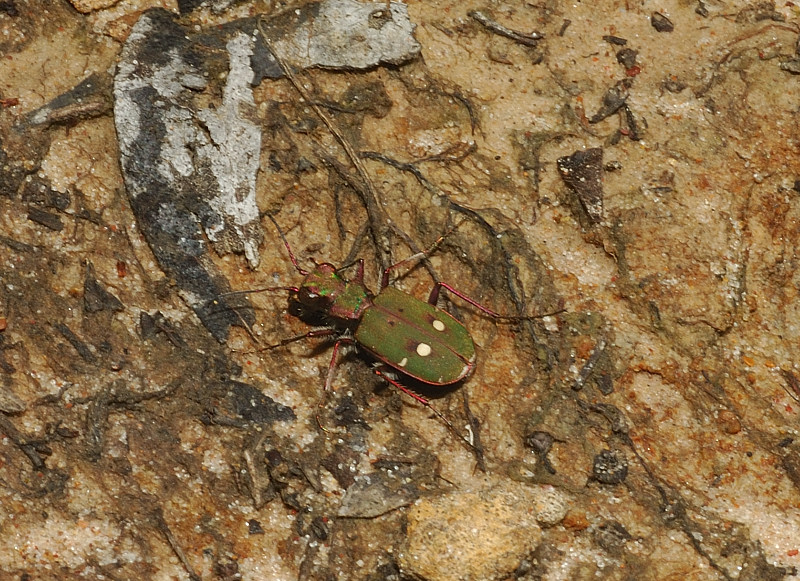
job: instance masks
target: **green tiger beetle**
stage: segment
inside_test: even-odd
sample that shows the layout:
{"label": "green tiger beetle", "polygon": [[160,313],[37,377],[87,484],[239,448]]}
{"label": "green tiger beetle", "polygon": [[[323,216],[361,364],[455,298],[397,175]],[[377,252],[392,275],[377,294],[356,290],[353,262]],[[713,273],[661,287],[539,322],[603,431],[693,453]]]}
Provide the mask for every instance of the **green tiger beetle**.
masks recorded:
{"label": "green tiger beetle", "polygon": [[[366,351],[379,362],[374,372],[391,384],[428,408],[454,432],[458,434],[453,425],[423,397],[402,384],[391,372],[396,372],[433,387],[449,386],[467,378],[475,368],[476,352],[473,340],[465,326],[448,312],[436,306],[440,293],[443,288],[493,318],[515,321],[546,316],[528,317],[513,317],[501,315],[482,305],[444,282],[436,282],[426,302],[389,285],[391,272],[399,267],[425,258],[438,246],[446,235],[442,236],[429,248],[386,268],[383,273],[378,294],[372,293],[364,283],[364,259],[357,260],[354,278],[347,280],[339,274],[342,269],[326,262],[318,264],[310,271],[300,266],[286,238],[274,218],[268,215],[279,233],[293,266],[304,278],[299,286],[259,288],[241,292],[249,293],[282,290],[289,291],[291,297],[310,312],[322,315],[329,322],[325,327],[313,329],[303,334],[285,339],[268,348],[280,347],[301,339],[334,336],[335,342],[325,384],[326,391],[331,389],[335,369],[342,346],[353,345]],[[458,436],[471,446],[471,442]]]}

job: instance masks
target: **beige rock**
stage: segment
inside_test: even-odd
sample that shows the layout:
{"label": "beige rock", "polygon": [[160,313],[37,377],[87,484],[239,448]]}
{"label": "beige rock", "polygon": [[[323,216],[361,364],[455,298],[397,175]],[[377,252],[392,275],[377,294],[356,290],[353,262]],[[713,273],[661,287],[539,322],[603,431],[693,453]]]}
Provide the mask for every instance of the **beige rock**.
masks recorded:
{"label": "beige rock", "polygon": [[75,7],[75,9],[82,13],[88,13],[94,11],[108,8],[118,3],[120,0],[71,0],[71,4]]}
{"label": "beige rock", "polygon": [[567,504],[565,495],[551,487],[536,487],[510,482],[483,491],[459,492],[420,500],[410,511],[408,517],[408,543],[399,560],[403,570],[431,581],[462,581],[475,580],[488,581],[507,577],[518,567],[522,559],[535,549],[541,538],[540,522],[554,523],[564,516]]}

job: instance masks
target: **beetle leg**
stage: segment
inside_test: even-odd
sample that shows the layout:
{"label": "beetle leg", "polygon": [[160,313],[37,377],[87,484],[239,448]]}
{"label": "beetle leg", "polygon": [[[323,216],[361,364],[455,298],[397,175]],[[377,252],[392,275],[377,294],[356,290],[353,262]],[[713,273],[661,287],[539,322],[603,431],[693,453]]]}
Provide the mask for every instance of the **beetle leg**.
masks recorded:
{"label": "beetle leg", "polygon": [[441,416],[441,414],[433,408],[428,400],[404,386],[400,383],[389,376],[385,372],[388,366],[382,365],[375,369],[375,373],[404,393],[405,393],[433,411],[437,414]]}
{"label": "beetle leg", "polygon": [[331,390],[334,375],[334,371],[338,360],[339,351],[342,344],[356,344],[355,340],[351,337],[340,337],[334,345],[324,388],[325,392]]}
{"label": "beetle leg", "polygon": [[[337,364],[340,346],[343,344],[355,344],[355,340],[350,337],[340,337],[334,345],[332,353],[331,361],[330,361],[323,394],[331,390],[335,368]],[[324,432],[328,433],[330,431],[324,427],[320,419],[319,415],[316,415],[316,419],[319,426]],[[325,407],[324,401],[325,397],[324,394],[317,406],[321,408]]]}
{"label": "beetle leg", "polygon": [[501,319],[516,319],[519,317],[510,317],[501,315],[482,305],[473,299],[457,290],[448,284],[443,282],[437,282],[434,286],[429,296],[428,301],[429,304],[436,306],[439,296],[441,288],[444,288],[458,297],[477,308],[486,314],[494,318]]}
{"label": "beetle leg", "polygon": [[363,258],[362,259],[358,259],[356,269],[356,273],[354,277],[350,282],[360,285],[363,285],[364,274],[365,262]]}
{"label": "beetle leg", "polygon": [[483,452],[469,439],[464,437],[444,415],[431,405],[427,399],[414,392],[397,381],[385,373],[387,365],[382,365],[375,369],[375,373],[384,379],[398,389],[422,404],[438,417],[458,439],[462,441],[474,451],[482,463]]}
{"label": "beetle leg", "polygon": [[444,282],[437,282],[434,286],[429,296],[428,301],[429,304],[436,306],[439,296],[441,288],[444,288],[456,296],[475,307],[487,315],[495,319],[506,321],[517,321],[537,319],[556,315],[565,311],[564,307],[551,312],[538,315],[524,315],[520,316],[502,315],[482,305],[473,299]]}
{"label": "beetle leg", "polygon": [[375,369],[375,373],[380,376],[392,385],[401,391],[419,402],[426,407],[438,417],[450,430],[471,447],[474,448],[473,444],[459,433],[450,421],[434,407],[430,403],[427,399],[406,387],[385,373],[386,366],[383,365]]}
{"label": "beetle leg", "polygon": [[401,266],[421,259],[427,256],[428,252],[424,251],[425,252],[419,252],[388,267],[384,270],[381,281],[380,290],[382,290],[389,285],[389,280],[390,272],[395,269]]}

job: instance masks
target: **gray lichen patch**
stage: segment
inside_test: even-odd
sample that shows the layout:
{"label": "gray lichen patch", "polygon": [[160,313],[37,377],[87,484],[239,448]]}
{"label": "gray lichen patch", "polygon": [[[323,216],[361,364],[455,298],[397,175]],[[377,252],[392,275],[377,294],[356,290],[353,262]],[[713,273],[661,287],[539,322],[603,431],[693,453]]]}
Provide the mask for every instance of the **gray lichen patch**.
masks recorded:
{"label": "gray lichen patch", "polygon": [[409,18],[407,5],[397,2],[379,2],[365,3],[352,0],[330,0],[325,2],[308,4],[296,13],[297,21],[290,34],[284,34],[274,40],[276,51],[291,64],[300,68],[313,67],[364,69],[380,63],[397,64],[405,62],[419,54],[421,47],[413,36],[414,27]]}
{"label": "gray lichen patch", "polygon": [[230,325],[252,325],[254,318],[248,302],[240,296],[220,297],[232,289],[209,257],[208,240],[219,253],[243,252],[254,268],[258,263],[258,245],[262,236],[255,199],[255,177],[260,149],[260,131],[241,111],[254,103],[249,83],[253,76],[248,57],[252,54],[252,41],[240,32],[226,43],[230,68],[219,109],[199,108],[194,99],[206,86],[206,62],[181,27],[166,12],[157,10],[145,14],[134,27],[122,54],[115,80],[115,116],[125,183],[137,220],[162,268],[175,281],[185,299],[218,341],[226,339]]}
{"label": "gray lichen patch", "polygon": [[[211,242],[224,244],[234,251],[237,247],[236,240],[240,240],[246,257],[253,269],[259,264],[258,245],[261,238],[258,224],[259,214],[255,199],[255,180],[258,169],[261,144],[260,127],[248,120],[244,108],[255,107],[250,83],[253,77],[250,61],[253,51],[253,40],[240,32],[226,44],[230,58],[230,69],[223,92],[222,106],[217,109],[207,108],[197,112],[198,119],[203,122],[211,139],[197,149],[198,156],[210,165],[212,174],[217,178],[219,189],[215,196],[209,197],[209,205],[220,215],[228,218],[230,229],[225,223],[207,224],[205,231]],[[232,236],[226,233],[232,231]]]}

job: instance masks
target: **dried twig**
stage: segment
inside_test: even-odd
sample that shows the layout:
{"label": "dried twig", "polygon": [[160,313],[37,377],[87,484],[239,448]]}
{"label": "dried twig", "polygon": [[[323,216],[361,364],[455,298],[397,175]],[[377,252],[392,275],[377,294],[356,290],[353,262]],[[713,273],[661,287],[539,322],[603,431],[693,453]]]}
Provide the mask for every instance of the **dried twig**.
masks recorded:
{"label": "dried twig", "polygon": [[488,30],[497,34],[515,41],[526,46],[534,47],[538,45],[538,40],[542,39],[543,35],[535,31],[528,34],[515,31],[504,26],[489,17],[480,11],[471,11],[467,14],[481,24]]}

